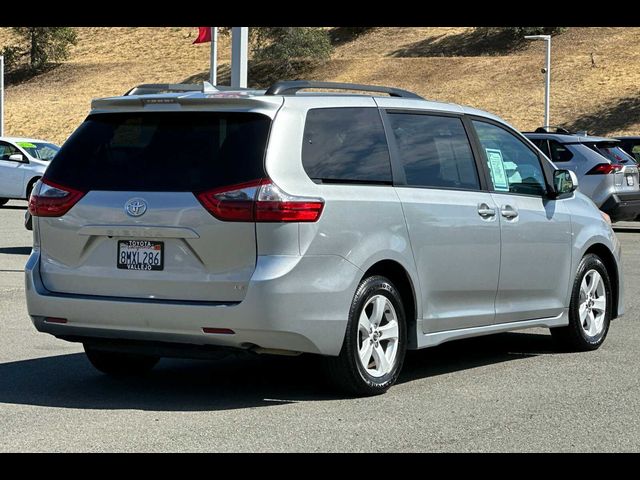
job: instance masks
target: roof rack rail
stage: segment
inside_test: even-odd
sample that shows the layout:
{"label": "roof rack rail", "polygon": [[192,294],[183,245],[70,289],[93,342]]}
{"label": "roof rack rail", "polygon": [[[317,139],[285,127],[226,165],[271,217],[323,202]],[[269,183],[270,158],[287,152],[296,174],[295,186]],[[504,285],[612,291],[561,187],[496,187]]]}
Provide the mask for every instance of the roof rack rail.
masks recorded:
{"label": "roof rack rail", "polygon": [[391,96],[404,98],[419,99],[423,100],[424,98],[412,92],[396,88],[368,85],[348,83],[309,81],[279,81],[270,86],[266,91],[264,95],[295,95],[299,90],[306,89],[327,89],[344,90],[363,91],[385,93]]}
{"label": "roof rack rail", "polygon": [[[558,126],[544,126],[537,128],[534,133],[548,133],[565,134],[569,135],[572,134],[570,131],[562,127]],[[551,130],[555,129],[555,131]]]}
{"label": "roof rack rail", "polygon": [[125,93],[124,96],[137,95],[145,95],[165,93],[194,92],[217,92],[219,90],[208,82],[204,82],[201,84],[144,84],[134,87]]}

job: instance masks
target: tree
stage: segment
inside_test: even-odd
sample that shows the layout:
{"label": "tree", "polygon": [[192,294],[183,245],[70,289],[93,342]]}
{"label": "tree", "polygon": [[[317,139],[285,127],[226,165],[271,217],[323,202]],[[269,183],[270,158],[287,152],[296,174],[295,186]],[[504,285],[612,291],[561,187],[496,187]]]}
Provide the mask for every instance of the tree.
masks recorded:
{"label": "tree", "polygon": [[13,27],[14,31],[26,45],[22,47],[13,47],[14,49],[19,48],[22,56],[28,57],[28,69],[32,72],[36,72],[41,70],[52,63],[58,62],[67,58],[69,47],[76,44],[76,34],[73,28],[69,27]]}
{"label": "tree", "polygon": [[476,27],[484,30],[486,34],[495,33],[505,33],[517,40],[519,40],[526,35],[537,35],[544,34],[551,35],[559,33],[563,31],[566,27]]}
{"label": "tree", "polygon": [[322,28],[314,27],[259,27],[250,29],[252,40],[252,52],[254,60],[270,63],[280,77],[286,77],[297,74],[301,65],[307,65],[328,59],[333,51],[328,31]]}

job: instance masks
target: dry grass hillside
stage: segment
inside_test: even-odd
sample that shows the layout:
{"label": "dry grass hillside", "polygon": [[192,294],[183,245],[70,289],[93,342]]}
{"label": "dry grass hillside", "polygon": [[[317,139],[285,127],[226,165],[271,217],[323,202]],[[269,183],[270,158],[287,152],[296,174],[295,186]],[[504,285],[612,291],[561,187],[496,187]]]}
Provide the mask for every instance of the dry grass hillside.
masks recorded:
{"label": "dry grass hillside", "polygon": [[[336,48],[331,60],[306,74],[307,78],[391,85],[413,90],[428,98],[470,105],[496,113],[524,131],[542,124],[544,42],[532,42],[513,47],[480,35],[472,28],[371,28],[356,35],[347,28],[331,29]],[[22,83],[8,86],[6,94],[6,134],[41,137],[62,143],[88,112],[90,98],[120,94],[138,83],[179,82],[189,78],[207,77],[209,45],[191,45],[197,29],[189,27],[143,28],[127,27],[123,28],[78,28],[78,42],[67,61],[56,68]],[[589,28],[568,28],[553,39],[551,123],[603,134],[640,134],[640,28]],[[229,39],[221,36],[219,50],[220,71],[228,73]],[[0,28],[0,47],[10,41],[11,31]]]}

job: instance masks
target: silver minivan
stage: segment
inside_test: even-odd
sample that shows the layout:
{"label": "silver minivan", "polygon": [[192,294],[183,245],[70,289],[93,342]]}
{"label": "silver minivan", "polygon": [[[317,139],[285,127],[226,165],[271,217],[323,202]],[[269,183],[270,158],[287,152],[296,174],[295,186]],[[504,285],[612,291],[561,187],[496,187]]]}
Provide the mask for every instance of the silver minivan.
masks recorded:
{"label": "silver minivan", "polygon": [[558,169],[527,139],[495,115],[458,105],[427,101],[405,90],[363,85],[298,81],[277,83],[266,90],[219,91],[207,84],[199,91],[177,85],[157,86],[144,94],[94,100],[91,113],[62,147],[31,197],[30,210],[34,217],[34,248],[25,268],[28,311],[37,330],[83,345],[91,363],[106,374],[135,374],[150,370],[162,356],[199,358],[238,349],[264,354],[322,354],[330,378],[341,388],[359,396],[385,392],[398,378],[407,349],[421,349],[457,339],[532,327],[548,327],[562,348],[590,351],[602,345],[612,319],[624,314],[620,246],[609,222],[588,197],[578,193],[575,173]]}

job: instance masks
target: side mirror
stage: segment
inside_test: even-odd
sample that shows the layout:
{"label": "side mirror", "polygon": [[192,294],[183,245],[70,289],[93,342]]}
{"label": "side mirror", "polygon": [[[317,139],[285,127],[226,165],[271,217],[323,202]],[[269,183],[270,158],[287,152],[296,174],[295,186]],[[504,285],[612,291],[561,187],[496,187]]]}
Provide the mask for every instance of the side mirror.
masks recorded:
{"label": "side mirror", "polygon": [[12,161],[23,163],[28,163],[28,162],[24,156],[23,154],[19,153],[15,154],[13,154],[9,156],[9,160]]}
{"label": "side mirror", "polygon": [[570,170],[563,170],[556,170],[553,175],[554,183],[555,196],[557,197],[564,196],[573,192],[577,189],[579,185],[576,173]]}

